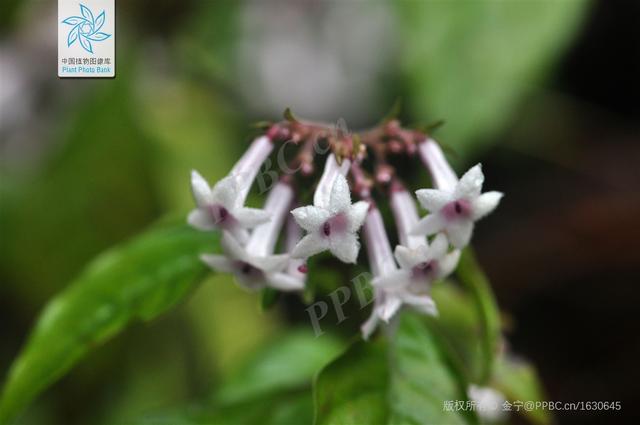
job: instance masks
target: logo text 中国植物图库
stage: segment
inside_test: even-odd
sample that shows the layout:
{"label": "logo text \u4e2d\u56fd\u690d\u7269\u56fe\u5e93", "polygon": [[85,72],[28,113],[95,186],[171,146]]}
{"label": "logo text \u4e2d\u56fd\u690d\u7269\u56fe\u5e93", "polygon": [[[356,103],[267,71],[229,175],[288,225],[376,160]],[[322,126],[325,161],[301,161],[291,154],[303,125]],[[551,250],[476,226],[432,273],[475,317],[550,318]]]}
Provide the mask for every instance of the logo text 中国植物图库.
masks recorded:
{"label": "logo text \u4e2d\u56fd\u690d\u7269\u56fe\u5e93", "polygon": [[84,0],[80,2],[76,0],[58,0],[58,15],[59,19],[58,32],[58,76],[63,77],[115,77],[115,28],[114,24],[115,10],[115,0]]}

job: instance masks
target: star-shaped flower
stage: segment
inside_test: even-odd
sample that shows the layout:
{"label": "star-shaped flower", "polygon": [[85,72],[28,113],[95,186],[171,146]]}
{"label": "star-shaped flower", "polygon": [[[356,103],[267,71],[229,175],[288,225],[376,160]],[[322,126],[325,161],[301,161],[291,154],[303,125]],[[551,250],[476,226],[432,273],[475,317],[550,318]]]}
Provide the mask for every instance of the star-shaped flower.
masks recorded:
{"label": "star-shaped flower", "polygon": [[414,283],[421,284],[427,284],[447,276],[455,269],[458,263],[460,255],[460,250],[455,250],[448,254],[448,248],[449,244],[445,235],[441,233],[434,238],[430,245],[424,244],[413,249],[400,245],[396,246],[394,253],[396,259],[401,268],[399,272],[404,274]]}
{"label": "star-shaped flower", "polygon": [[436,315],[437,311],[434,303],[430,296],[430,284],[434,281],[450,274],[455,269],[461,253],[457,250],[447,254],[448,244],[447,238],[440,233],[429,247],[425,244],[413,249],[400,245],[396,247],[394,255],[401,269],[388,272],[373,279],[372,285],[383,290],[383,301],[378,308],[378,314],[381,319],[386,322],[394,315],[404,303],[426,314]]}
{"label": "star-shaped flower", "polygon": [[[400,245],[396,247],[394,259],[380,212],[373,206],[366,217],[364,233],[371,270],[373,274],[372,284],[375,294],[375,303],[370,317],[361,328],[365,339],[374,331],[380,321],[387,322],[394,316],[401,307],[405,304],[425,314],[437,315],[436,305],[430,295],[431,282],[448,274],[455,268],[459,255],[459,251],[447,253],[449,245],[445,236],[440,233],[429,247],[426,239],[414,248],[410,248]],[[398,270],[395,259],[401,265]]]}
{"label": "star-shaped flower", "polygon": [[299,225],[309,233],[294,247],[291,255],[295,258],[306,258],[329,249],[332,254],[345,263],[355,263],[357,258],[360,247],[357,234],[365,219],[369,206],[368,202],[362,201],[351,204],[351,198],[348,184],[344,175],[338,174],[335,178],[330,192],[328,204],[317,202],[318,205],[308,206],[297,208],[291,212]]}
{"label": "star-shaped flower", "polygon": [[405,290],[401,290],[390,288],[376,287],[374,283],[375,303],[370,316],[361,327],[364,339],[367,340],[381,321],[388,323],[392,318],[404,304],[409,305],[420,312],[434,316],[438,314],[435,303],[429,294],[413,294]]}
{"label": "star-shaped flower", "polygon": [[212,188],[198,172],[194,170],[191,176],[192,191],[197,207],[191,211],[188,217],[188,223],[197,229],[206,230],[222,229],[231,232],[242,244],[247,240],[248,234],[246,230],[270,220],[270,216],[268,212],[258,209],[244,207],[240,194],[236,177],[232,175],[228,176],[221,180]]}
{"label": "star-shaped flower", "polygon": [[452,190],[428,189],[423,189],[416,191],[418,199],[424,208],[430,211],[428,215],[421,219],[413,229],[412,234],[430,235],[444,231],[455,248],[462,248],[469,243],[475,222],[493,211],[497,206],[503,194],[496,191],[481,193],[484,178],[480,163],[465,173]]}
{"label": "star-shaped flower", "polygon": [[412,281],[411,277],[401,270],[397,270],[386,275],[376,278],[372,281],[375,295],[375,303],[370,317],[361,327],[364,339],[367,339],[375,329],[380,321],[387,323],[398,311],[404,304],[408,305],[420,312],[434,316],[438,314],[435,303],[429,294],[429,286],[425,283],[420,285]]}
{"label": "star-shaped flower", "polygon": [[251,254],[244,248],[229,234],[224,234],[221,244],[226,255],[217,255],[205,254],[201,256],[202,261],[218,272],[234,274],[242,286],[251,290],[258,290],[266,286],[285,291],[304,289],[304,282],[284,272],[289,262],[289,256],[285,254],[260,256]]}

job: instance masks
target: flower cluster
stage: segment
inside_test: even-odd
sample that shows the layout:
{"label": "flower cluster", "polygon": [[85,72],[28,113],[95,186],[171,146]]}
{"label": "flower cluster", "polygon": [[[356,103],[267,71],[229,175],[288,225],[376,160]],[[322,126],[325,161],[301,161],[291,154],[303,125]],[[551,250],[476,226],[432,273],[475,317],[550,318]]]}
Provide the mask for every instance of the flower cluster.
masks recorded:
{"label": "flower cluster", "polygon": [[[475,222],[495,209],[503,195],[498,192],[481,193],[484,178],[480,164],[476,165],[459,178],[451,168],[438,144],[430,137],[417,131],[402,129],[397,121],[391,120],[372,130],[358,134],[337,133],[322,125],[298,121],[290,116],[288,120],[270,125],[263,136],[256,138],[227,176],[211,187],[198,172],[192,171],[191,184],[196,207],[187,218],[192,227],[205,231],[221,230],[224,255],[208,254],[201,256],[204,262],[216,271],[234,274],[241,285],[252,290],[268,287],[284,291],[304,290],[308,258],[327,250],[343,263],[357,263],[360,249],[359,232],[362,227],[369,266],[373,276],[374,304],[370,318],[362,326],[363,337],[368,338],[380,322],[388,322],[404,304],[425,314],[437,315],[437,308],[429,293],[432,283],[451,274],[457,266],[461,250],[469,243]],[[301,148],[285,174],[271,188],[262,209],[247,208],[245,201],[261,167],[278,144],[283,147],[290,141]],[[403,153],[420,158],[431,175],[435,187],[416,190],[416,198],[428,214],[420,218],[416,202],[387,161],[387,156]],[[315,187],[312,205],[301,206],[297,203],[301,197],[296,184],[297,175],[306,178],[314,175],[314,157],[327,153],[322,174]],[[389,201],[396,229],[398,243],[393,250],[382,216],[374,199],[377,192],[376,199]],[[284,227],[283,253],[274,253]],[[365,171],[365,164],[371,160],[373,173]],[[316,149],[322,141],[328,149]],[[361,200],[352,203],[352,193]]]}

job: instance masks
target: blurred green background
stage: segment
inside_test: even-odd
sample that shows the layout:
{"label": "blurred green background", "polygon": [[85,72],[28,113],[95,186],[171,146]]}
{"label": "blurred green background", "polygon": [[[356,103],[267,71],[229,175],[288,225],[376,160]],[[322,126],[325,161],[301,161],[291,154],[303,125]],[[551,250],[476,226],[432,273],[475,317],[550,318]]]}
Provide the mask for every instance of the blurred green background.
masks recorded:
{"label": "blurred green background", "polygon": [[[403,101],[401,117],[406,124],[426,124],[442,119],[447,123],[434,135],[446,146],[458,170],[482,160],[487,176],[487,187],[508,193],[500,209],[478,228],[475,246],[504,310],[512,349],[537,363],[551,400],[621,400],[629,406],[637,396],[639,345],[636,337],[640,234],[638,76],[640,6],[635,2],[537,1],[309,1],[294,2],[170,1],[130,1],[117,3],[117,77],[112,80],[61,80],[56,77],[56,4],[52,1],[4,1],[0,8],[0,372],[4,376],[42,306],[77,274],[84,264],[107,247],[127,239],[168,213],[186,213],[192,204],[188,183],[189,170],[196,168],[212,182],[224,176],[252,136],[251,121],[278,119],[286,106],[304,118],[333,122],[343,117],[351,129],[374,125],[398,97]],[[261,311],[258,297],[243,292],[226,276],[210,279],[175,310],[148,324],[136,324],[89,356],[50,389],[21,417],[24,423],[114,423],[201,396],[232,373],[258,347],[290,325],[309,328],[301,303],[287,298],[267,312]],[[559,423],[624,423],[630,410],[606,418],[577,411],[558,415]]]}

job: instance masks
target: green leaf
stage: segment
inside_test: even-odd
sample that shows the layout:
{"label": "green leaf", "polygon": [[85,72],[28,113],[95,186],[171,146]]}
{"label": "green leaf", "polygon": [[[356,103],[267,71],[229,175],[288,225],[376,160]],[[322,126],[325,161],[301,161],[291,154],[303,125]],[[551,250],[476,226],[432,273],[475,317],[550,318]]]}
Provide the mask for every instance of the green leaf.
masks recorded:
{"label": "green leaf", "polygon": [[238,124],[236,113],[213,95],[210,91],[195,81],[177,78],[171,79],[164,77],[160,80],[154,82],[154,76],[144,75],[139,83],[140,88],[153,83],[153,90],[144,91],[137,97],[137,121],[153,145],[146,153],[147,166],[153,174],[153,182],[156,186],[161,203],[166,210],[179,210],[190,208],[193,203],[191,192],[187,190],[191,169],[197,169],[209,182],[214,183],[226,175],[241,152],[244,143],[225,145],[224,140],[242,140],[246,135],[237,131],[241,128]]}
{"label": "green leaf", "polygon": [[338,354],[344,344],[326,334],[317,339],[311,331],[299,329],[273,339],[268,345],[256,351],[252,357],[224,383],[214,395],[213,399],[185,408],[174,409],[172,412],[147,416],[142,423],[199,424],[311,424],[313,417],[313,407],[310,389],[312,377],[333,358]]}
{"label": "green leaf", "polygon": [[260,295],[261,301],[260,300],[262,310],[267,310],[274,306],[278,299],[280,294],[277,290],[267,287],[262,290]]}
{"label": "green leaf", "polygon": [[465,288],[469,293],[474,304],[480,319],[481,329],[481,343],[482,367],[477,378],[478,383],[482,385],[487,383],[492,375],[495,357],[500,343],[501,331],[500,315],[495,298],[487,278],[480,267],[471,248],[470,247],[463,250],[457,270],[457,276]]}
{"label": "green leaf", "polygon": [[318,376],[314,385],[315,413],[315,425],[336,424],[384,424],[389,414],[389,407],[387,401],[387,391],[389,383],[389,371],[387,365],[387,354],[386,345],[381,342],[369,343],[359,341],[351,345],[348,350],[324,368]]}
{"label": "green leaf", "polygon": [[530,1],[400,1],[396,4],[401,17],[405,43],[403,56],[403,66],[409,79],[410,100],[417,115],[422,117],[445,118],[449,124],[438,135],[462,153],[470,153],[472,147],[471,142],[487,142],[509,119],[521,99],[535,88],[571,40],[583,18],[589,2],[585,0],[559,1],[548,0]]}
{"label": "green leaf", "polygon": [[[78,270],[98,254],[119,241],[129,237],[148,224],[158,215],[158,198],[150,170],[154,162],[150,158],[149,140],[140,130],[132,108],[132,85],[129,70],[135,63],[124,58],[118,78],[105,85],[105,81],[98,82],[73,101],[73,108],[60,107],[53,127],[39,143],[44,143],[52,149],[44,151],[43,163],[27,174],[11,172],[0,177],[10,197],[1,194],[0,211],[0,273],[3,277],[3,287],[11,291],[10,296],[28,311],[40,307],[77,275]],[[181,184],[189,197],[187,170]]]}
{"label": "green leaf", "polygon": [[467,400],[466,392],[467,382],[441,337],[422,317],[410,312],[404,312],[400,317],[397,331],[386,344],[381,341],[370,343],[356,342],[341,356],[325,368],[318,377],[314,386],[316,409],[316,425],[365,423],[378,424],[413,424],[432,423],[465,424],[478,422],[472,412],[448,411],[444,409],[445,401]]}
{"label": "green leaf", "polygon": [[445,401],[467,401],[466,391],[468,384],[442,337],[435,331],[433,326],[427,326],[424,318],[412,312],[405,312],[401,317],[394,343],[391,347],[391,379],[389,397],[391,407],[390,424],[420,424],[424,423],[461,424],[475,423],[476,419],[472,412],[458,411],[448,411],[444,409]]}
{"label": "green leaf", "polygon": [[181,220],[180,224],[158,226],[126,244],[112,249],[96,258],[76,280],[46,306],[25,346],[12,366],[0,400],[0,423],[7,422],[43,390],[67,371],[92,348],[118,333],[133,319],[149,320],[170,308],[185,296],[207,271],[198,258],[200,253],[213,251],[218,237],[213,234],[194,231]]}
{"label": "green leaf", "polygon": [[472,382],[477,382],[484,366],[482,351],[482,336],[481,325],[478,315],[478,309],[474,305],[469,294],[451,282],[435,283],[432,289],[432,296],[437,305],[439,314],[435,323],[462,363],[464,369]]}
{"label": "green leaf", "polygon": [[270,425],[296,425],[311,424],[313,419],[313,405],[310,391],[305,391],[301,393],[280,393],[256,400],[247,401],[224,406],[211,406],[207,404],[192,406],[165,413],[149,415],[130,422],[143,425],[234,425],[238,424],[247,425],[251,424]]}
{"label": "green leaf", "polygon": [[342,346],[340,342],[328,335],[317,337],[309,330],[298,330],[273,340],[271,344],[259,351],[222,386],[216,394],[215,398],[218,403],[234,403],[242,400],[253,399],[265,394],[281,390],[292,389],[310,385],[313,376],[333,358],[337,355]]}
{"label": "green leaf", "polygon": [[[509,401],[542,401],[546,400],[543,390],[535,369],[532,365],[522,360],[513,358],[508,356],[502,356],[496,363],[495,374],[493,380],[493,386],[504,394]],[[549,411],[545,409],[533,409],[529,411],[523,410],[520,413],[526,416],[533,423],[541,425],[546,425],[551,423],[551,415]]]}

